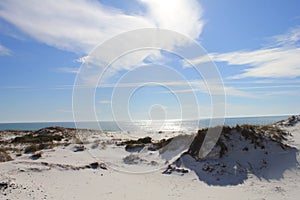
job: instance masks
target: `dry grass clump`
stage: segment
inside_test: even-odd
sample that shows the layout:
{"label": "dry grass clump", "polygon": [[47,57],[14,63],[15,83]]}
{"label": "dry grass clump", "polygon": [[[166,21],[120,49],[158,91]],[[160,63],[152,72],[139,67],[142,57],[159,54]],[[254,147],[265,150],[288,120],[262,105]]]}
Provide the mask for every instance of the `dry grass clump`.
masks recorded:
{"label": "dry grass clump", "polygon": [[4,162],[11,161],[13,160],[11,156],[3,149],[0,149],[0,162]]}

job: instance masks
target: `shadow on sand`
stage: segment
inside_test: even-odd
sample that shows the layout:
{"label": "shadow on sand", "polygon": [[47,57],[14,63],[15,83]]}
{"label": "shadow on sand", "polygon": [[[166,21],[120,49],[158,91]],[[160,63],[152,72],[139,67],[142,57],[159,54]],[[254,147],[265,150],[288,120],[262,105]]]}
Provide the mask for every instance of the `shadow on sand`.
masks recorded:
{"label": "shadow on sand", "polygon": [[188,154],[185,154],[174,164],[178,167],[183,167],[195,172],[199,179],[209,185],[220,186],[236,185],[241,184],[251,176],[255,176],[260,179],[271,180],[279,180],[283,178],[285,171],[294,169],[300,166],[297,160],[298,151],[296,148],[288,147],[284,149],[280,147],[273,147],[274,149],[267,154],[266,151],[258,150],[250,152],[232,152],[221,158],[217,159],[205,159],[198,161]]}

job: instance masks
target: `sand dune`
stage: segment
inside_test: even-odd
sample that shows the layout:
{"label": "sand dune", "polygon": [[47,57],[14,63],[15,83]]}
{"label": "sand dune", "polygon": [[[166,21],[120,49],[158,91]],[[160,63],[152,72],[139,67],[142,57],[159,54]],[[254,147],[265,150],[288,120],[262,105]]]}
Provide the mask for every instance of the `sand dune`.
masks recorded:
{"label": "sand dune", "polygon": [[2,131],[0,136],[1,144],[1,161],[6,161],[0,163],[0,199],[174,199],[289,199],[297,199],[300,194],[300,189],[298,184],[300,180],[299,154],[300,140],[300,124],[298,119],[289,119],[272,126],[251,126],[225,127],[217,145],[206,158],[198,158],[196,154],[191,151],[191,144],[197,134],[184,134],[180,133],[172,135],[162,134],[151,138],[129,139],[125,133],[109,133],[87,130],[78,130],[54,127],[37,131]]}

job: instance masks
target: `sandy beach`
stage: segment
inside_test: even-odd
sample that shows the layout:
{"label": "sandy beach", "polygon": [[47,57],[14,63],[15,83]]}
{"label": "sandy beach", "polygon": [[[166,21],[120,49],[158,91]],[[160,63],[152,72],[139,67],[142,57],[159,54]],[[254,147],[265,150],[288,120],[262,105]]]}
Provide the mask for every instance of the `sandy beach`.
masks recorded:
{"label": "sandy beach", "polygon": [[[182,153],[175,161],[166,167],[155,166],[151,172],[140,171],[145,164],[146,157],[138,160],[133,159],[131,163],[126,163],[124,159],[118,161],[119,156],[109,159],[96,156],[95,149],[113,152],[116,146],[124,151],[121,156],[142,154],[141,151],[129,151],[127,143],[127,150],[117,142],[128,141],[125,136],[121,139],[120,134],[108,133],[101,133],[107,135],[107,140],[116,141],[102,148],[96,135],[100,134],[96,131],[81,130],[87,136],[80,143],[75,136],[75,129],[64,129],[52,128],[52,135],[69,133],[69,138],[53,142],[54,146],[24,154],[25,143],[12,144],[17,137],[21,138],[29,134],[21,131],[4,135],[5,130],[1,132],[1,148],[4,153],[4,145],[12,147],[6,151],[11,161],[0,162],[0,185],[1,199],[141,199],[232,199],[266,199],[297,199],[300,193],[299,183],[300,179],[299,173],[300,123],[290,124],[287,120],[276,125],[288,133],[284,142],[285,147],[280,146],[278,142],[262,141],[266,146],[259,148],[259,144],[254,148],[246,140],[234,141],[236,132],[234,127],[229,134],[229,138],[225,144],[230,145],[232,141],[237,146],[228,149],[224,156],[209,154],[210,158],[195,160],[189,153]],[[156,143],[152,142],[142,145],[144,149]],[[241,150],[244,144],[249,148]],[[113,158],[116,163],[109,163]],[[134,150],[138,147],[129,146]],[[190,149],[183,149],[186,152]],[[90,137],[91,133],[95,137]],[[98,145],[94,145],[96,140]],[[102,154],[112,156],[112,154]],[[17,149],[21,149],[18,153]]]}

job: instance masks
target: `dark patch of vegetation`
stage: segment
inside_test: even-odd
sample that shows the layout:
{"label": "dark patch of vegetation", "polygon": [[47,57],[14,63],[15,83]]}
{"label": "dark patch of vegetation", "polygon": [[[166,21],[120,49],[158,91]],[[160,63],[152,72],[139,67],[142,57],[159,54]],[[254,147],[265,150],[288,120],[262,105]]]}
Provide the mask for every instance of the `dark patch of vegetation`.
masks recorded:
{"label": "dark patch of vegetation", "polygon": [[93,169],[97,169],[99,167],[99,163],[97,162],[93,163],[92,162],[89,166]]}
{"label": "dark patch of vegetation", "polygon": [[100,163],[99,165],[100,169],[107,170],[107,166],[103,163]]}
{"label": "dark patch of vegetation", "polygon": [[134,152],[138,152],[139,151],[145,147],[148,146],[148,150],[152,151],[156,151],[167,145],[171,142],[172,138],[170,139],[163,139],[159,141],[155,142],[151,140],[153,139],[150,137],[144,137],[146,138],[142,138],[135,140],[130,140],[123,142],[117,145],[126,145],[125,148],[126,151]]}
{"label": "dark patch of vegetation", "polygon": [[40,144],[32,144],[25,147],[24,152],[25,154],[34,153],[34,152],[46,149],[52,149],[55,145],[52,143],[42,143]]}
{"label": "dark patch of vegetation", "polygon": [[18,157],[22,156],[22,153],[20,152],[18,153],[16,153],[17,158]]}
{"label": "dark patch of vegetation", "polygon": [[285,120],[282,120],[276,123],[277,125],[284,126],[293,126],[299,122],[300,120],[300,115],[294,115]]}
{"label": "dark patch of vegetation", "polygon": [[222,128],[222,132],[226,135],[231,133],[232,129],[231,127],[227,126],[223,126]]}
{"label": "dark patch of vegetation", "polygon": [[139,144],[148,144],[152,142],[152,138],[150,137],[144,137],[146,138],[141,138],[137,140],[129,140],[121,143],[124,145]]}
{"label": "dark patch of vegetation", "polygon": [[246,151],[250,150],[249,149],[248,147],[245,147],[241,150]]}
{"label": "dark patch of vegetation", "polygon": [[61,141],[64,137],[60,135],[56,134],[27,134],[29,135],[20,136],[22,137],[17,137],[12,140],[12,143],[44,143],[56,141]]}
{"label": "dark patch of vegetation", "polygon": [[242,125],[241,128],[242,136],[246,139],[250,139],[251,141],[251,143],[253,143],[263,149],[262,141],[265,140],[270,140],[280,143],[287,140],[287,136],[291,135],[289,133],[284,131],[278,127],[276,126],[267,125],[263,126],[250,125],[246,124],[247,125]]}
{"label": "dark patch of vegetation", "polygon": [[131,140],[125,141],[119,144],[120,145],[126,145],[125,148],[126,151],[139,151],[146,146],[144,145],[147,144],[148,144],[152,142],[152,138],[150,137],[144,137],[146,138],[141,138],[137,140]]}
{"label": "dark patch of vegetation", "polygon": [[25,146],[24,153],[26,154],[33,153],[41,149],[38,148],[38,145],[34,144],[33,144],[31,145],[30,145],[26,147]]}
{"label": "dark patch of vegetation", "polygon": [[11,158],[11,157],[5,150],[1,149],[0,150],[0,162],[5,162],[14,160]]}
{"label": "dark patch of vegetation", "polygon": [[125,150],[131,152],[138,152],[142,150],[145,146],[145,144],[128,144],[125,146]]}
{"label": "dark patch of vegetation", "polygon": [[138,155],[131,154],[129,155],[124,158],[123,157],[123,161],[125,164],[132,165],[138,164],[142,162],[143,162],[147,161],[143,159],[138,156]]}
{"label": "dark patch of vegetation", "polygon": [[198,132],[190,146],[189,151],[188,149],[188,154],[189,154],[193,157],[197,159],[198,159],[199,155],[199,152],[204,140],[207,133],[208,129],[200,129],[202,130],[198,130]]}
{"label": "dark patch of vegetation", "polygon": [[29,157],[33,160],[36,160],[42,157],[42,152],[37,152],[39,153],[36,153]]}
{"label": "dark patch of vegetation", "polygon": [[189,171],[189,170],[183,168],[179,168],[171,165],[168,165],[167,169],[161,173],[166,174],[172,174],[174,172],[181,173],[182,175],[190,172]]}
{"label": "dark patch of vegetation", "polygon": [[[221,127],[215,127],[211,129],[213,133],[214,129],[218,130],[222,129],[221,135],[216,144],[216,147],[219,147],[218,153],[220,158],[226,155],[230,146],[227,141],[230,141],[232,134],[236,133],[240,134],[240,139],[248,140],[250,144],[253,144],[254,149],[259,148],[263,150],[267,148],[265,145],[267,141],[272,141],[278,143],[283,149],[287,149],[289,147],[282,142],[288,139],[287,138],[290,134],[275,126],[263,126],[244,124],[244,125],[232,127],[227,126]],[[198,160],[199,158],[199,152],[208,131],[208,129],[206,128],[198,131],[198,132],[190,146],[190,147],[187,153],[193,157]],[[244,147],[241,151],[248,151],[249,149],[248,147]],[[232,143],[230,148],[233,148]]]}
{"label": "dark patch of vegetation", "polygon": [[157,142],[153,142],[148,148],[148,150],[152,151],[156,151],[162,148],[167,145],[171,142],[173,138],[169,138],[171,139],[163,139]]}
{"label": "dark patch of vegetation", "polygon": [[76,147],[75,145],[73,151],[76,152],[80,152],[85,150],[85,147],[82,145],[77,145]]}
{"label": "dark patch of vegetation", "polygon": [[7,189],[9,184],[4,182],[1,182],[0,185],[0,189],[4,189],[3,190]]}

